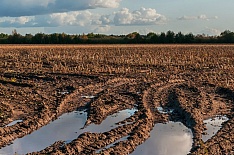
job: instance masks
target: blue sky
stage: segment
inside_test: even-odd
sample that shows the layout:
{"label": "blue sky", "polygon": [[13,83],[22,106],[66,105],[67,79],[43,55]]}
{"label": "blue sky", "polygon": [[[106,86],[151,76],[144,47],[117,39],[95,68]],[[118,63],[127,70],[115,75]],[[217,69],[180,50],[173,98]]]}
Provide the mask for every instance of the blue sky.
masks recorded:
{"label": "blue sky", "polygon": [[0,0],[0,33],[10,33],[14,28],[21,34],[29,33],[34,34],[39,32],[46,33],[59,33],[63,32],[71,34],[78,34],[94,32],[94,33],[111,34],[126,34],[137,31],[141,34],[146,34],[150,32],[157,32],[155,33],[165,32],[171,30],[177,33],[178,32],[198,34],[218,35],[225,30],[229,30],[234,31],[234,22],[233,18],[234,14],[234,0],[228,0],[222,1],[218,0]]}

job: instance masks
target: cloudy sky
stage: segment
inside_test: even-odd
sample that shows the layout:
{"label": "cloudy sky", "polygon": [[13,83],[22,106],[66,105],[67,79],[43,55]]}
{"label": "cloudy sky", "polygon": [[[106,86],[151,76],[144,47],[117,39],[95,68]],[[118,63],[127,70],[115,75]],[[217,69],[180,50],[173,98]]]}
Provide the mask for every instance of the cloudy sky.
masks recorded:
{"label": "cloudy sky", "polygon": [[126,34],[137,31],[141,34],[146,34],[149,32],[157,32],[155,33],[165,32],[171,30],[177,33],[180,31],[184,33],[202,34],[217,35],[226,30],[234,31],[234,22],[233,18],[234,14],[234,0],[169,0],[0,0],[0,33],[10,33],[14,28],[21,34],[29,33],[34,34],[39,32],[46,33],[59,33],[63,32],[71,34],[78,34],[94,32],[94,33],[111,34]]}

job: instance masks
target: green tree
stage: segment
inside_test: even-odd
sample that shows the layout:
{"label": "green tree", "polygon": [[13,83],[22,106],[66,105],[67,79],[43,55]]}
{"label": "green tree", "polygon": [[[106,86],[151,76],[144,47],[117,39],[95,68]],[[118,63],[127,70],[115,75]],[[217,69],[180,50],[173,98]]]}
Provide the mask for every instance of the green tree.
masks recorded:
{"label": "green tree", "polygon": [[178,43],[184,43],[185,38],[184,34],[183,34],[180,32],[178,32],[175,36],[175,42]]}
{"label": "green tree", "polygon": [[23,36],[22,35],[18,33],[16,29],[15,28],[12,32],[12,36],[11,34],[8,38],[9,43],[18,44],[23,43]]}
{"label": "green tree", "polygon": [[24,43],[28,44],[32,43],[32,41],[33,35],[31,34],[26,34],[24,38]]}
{"label": "green tree", "polygon": [[8,39],[9,36],[7,34],[1,33],[0,36],[0,43],[7,43]]}
{"label": "green tree", "polygon": [[194,43],[195,39],[195,36],[191,33],[189,33],[185,35],[184,38],[184,43]]}
{"label": "green tree", "polygon": [[162,33],[160,34],[158,42],[161,43],[166,43],[166,34],[164,32],[160,32]]}
{"label": "green tree", "polygon": [[228,43],[234,43],[234,32],[228,31],[230,30],[226,30],[220,34],[220,38],[221,42]]}
{"label": "green tree", "polygon": [[45,36],[47,36],[43,33],[37,33],[37,35],[36,33],[32,39],[32,43],[37,44],[44,44],[45,42]]}
{"label": "green tree", "polygon": [[164,42],[169,43],[174,43],[175,32],[174,34],[174,32],[169,30],[168,32],[167,30],[166,37],[166,41]]}

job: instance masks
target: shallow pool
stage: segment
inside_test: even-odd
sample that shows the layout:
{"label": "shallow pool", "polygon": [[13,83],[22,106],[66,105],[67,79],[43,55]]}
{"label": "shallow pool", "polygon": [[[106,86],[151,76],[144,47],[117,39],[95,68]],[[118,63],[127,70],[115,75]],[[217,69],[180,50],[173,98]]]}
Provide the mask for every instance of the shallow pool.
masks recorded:
{"label": "shallow pool", "polygon": [[217,133],[218,130],[222,127],[222,123],[228,121],[229,119],[225,116],[216,116],[216,117],[205,120],[204,121],[205,127],[206,125],[207,130],[205,130],[205,132],[206,134],[202,136],[202,140],[205,142]]}
{"label": "shallow pool", "polygon": [[116,127],[116,123],[125,119],[129,117],[134,114],[134,112],[138,110],[134,108],[135,109],[128,109],[120,111],[119,112],[107,117],[103,122],[99,125],[92,124],[83,129],[84,126],[87,119],[87,113],[83,111],[77,111],[69,113],[64,114],[61,116],[56,120],[34,132],[29,135],[25,136],[22,138],[16,139],[12,144],[1,149],[0,150],[0,154],[3,155],[11,155],[15,153],[20,154],[25,154],[31,152],[39,151],[47,147],[57,141],[61,140],[67,142],[71,142],[72,140],[77,138],[81,133],[86,132],[103,132],[108,131]]}
{"label": "shallow pool", "polygon": [[160,123],[156,124],[151,132],[150,137],[149,139],[148,139],[142,144],[136,148],[136,150],[130,155],[185,155],[189,153],[192,147],[193,139],[192,131],[182,124],[183,123],[177,122],[169,122],[165,124]]}

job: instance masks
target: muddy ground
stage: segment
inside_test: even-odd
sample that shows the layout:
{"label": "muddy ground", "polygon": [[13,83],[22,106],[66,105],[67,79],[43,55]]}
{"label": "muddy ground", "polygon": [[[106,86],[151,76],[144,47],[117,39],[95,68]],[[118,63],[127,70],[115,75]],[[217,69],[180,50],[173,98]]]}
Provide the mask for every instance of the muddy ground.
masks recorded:
{"label": "muddy ground", "polygon": [[[95,154],[97,150],[102,149],[100,154],[129,154],[134,151],[137,146],[141,144],[150,137],[150,132],[156,123],[165,123],[169,121],[179,121],[192,130],[194,138],[191,154],[234,154],[234,54],[234,46],[228,45],[115,45],[103,45],[81,46],[77,45],[63,46],[8,46],[0,46],[0,148],[12,143],[16,139],[29,134],[65,113],[84,108],[88,113],[87,125],[92,123],[99,124],[108,116],[121,110],[135,107],[139,110],[133,115],[120,123],[118,127],[103,133],[84,133],[75,138],[69,144],[59,141],[39,152],[34,152],[29,154]],[[229,119],[213,137],[204,143],[201,138],[205,131],[204,120],[218,115],[226,115]],[[173,113],[160,113],[156,107],[162,107],[166,109],[174,109]],[[107,149],[104,147],[128,135],[127,140],[118,142],[113,146]],[[8,123],[19,119],[23,121],[12,126],[6,127]],[[88,98],[83,96],[94,96],[94,98]]]}

